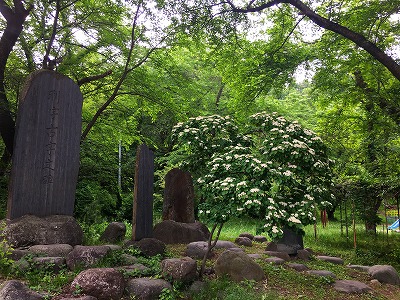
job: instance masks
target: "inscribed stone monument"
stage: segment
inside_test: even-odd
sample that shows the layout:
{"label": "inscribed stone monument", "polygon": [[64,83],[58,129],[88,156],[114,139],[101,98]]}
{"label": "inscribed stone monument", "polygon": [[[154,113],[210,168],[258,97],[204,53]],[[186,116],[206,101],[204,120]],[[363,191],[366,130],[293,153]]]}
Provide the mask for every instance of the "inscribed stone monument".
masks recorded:
{"label": "inscribed stone monument", "polygon": [[7,212],[7,218],[11,220],[27,214],[35,215],[41,217],[52,215],[73,215],[76,186],[79,168],[79,157],[81,126],[81,117],[83,97],[77,84],[67,77],[51,70],[41,70],[32,74],[26,82],[21,95],[16,124],[16,133],[14,143],[13,161],[9,189]]}
{"label": "inscribed stone monument", "polygon": [[153,219],[153,196],[154,186],[153,188],[154,180],[154,153],[144,144],[138,147],[136,157],[135,178],[133,212],[132,231],[132,240],[137,241],[146,238],[152,237]]}
{"label": "inscribed stone monument", "polygon": [[177,222],[187,223],[191,223],[195,222],[194,209],[194,189],[191,174],[176,168],[168,172],[165,178],[165,185],[163,207],[163,220],[173,220]]}

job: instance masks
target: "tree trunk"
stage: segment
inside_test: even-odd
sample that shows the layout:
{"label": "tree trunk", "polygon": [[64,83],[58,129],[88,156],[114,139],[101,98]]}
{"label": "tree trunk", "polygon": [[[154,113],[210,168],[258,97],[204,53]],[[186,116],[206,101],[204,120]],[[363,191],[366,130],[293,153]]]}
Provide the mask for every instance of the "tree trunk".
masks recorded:
{"label": "tree trunk", "polygon": [[252,6],[253,0],[244,8],[238,8],[230,1],[226,1],[231,7],[231,11],[241,13],[259,12],[263,10],[282,3],[290,4],[299,10],[304,15],[308,17],[314,23],[323,28],[339,34],[349,40],[350,40],[365,50],[383,65],[400,81],[400,65],[397,64],[395,60],[362,35],[349,29],[318,14],[300,0],[273,0],[260,5],[261,6]]}
{"label": "tree trunk", "polygon": [[5,70],[8,58],[18,38],[22,31],[24,22],[33,6],[29,6],[26,10],[21,0],[19,1],[15,0],[14,3],[15,7],[13,9],[7,5],[4,0],[0,0],[0,13],[3,15],[7,22],[6,27],[0,40],[0,133],[10,157],[13,151],[13,144],[15,129],[15,123],[9,106],[9,102],[6,95],[4,82],[5,78]]}

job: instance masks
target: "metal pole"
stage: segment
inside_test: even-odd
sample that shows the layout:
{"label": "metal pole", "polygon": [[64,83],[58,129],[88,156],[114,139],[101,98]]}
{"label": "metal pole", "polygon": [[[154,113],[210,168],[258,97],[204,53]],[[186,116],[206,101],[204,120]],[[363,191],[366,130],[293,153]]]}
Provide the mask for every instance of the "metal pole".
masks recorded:
{"label": "metal pole", "polygon": [[121,140],[119,140],[118,155],[118,190],[121,191],[121,186],[122,168],[122,145]]}

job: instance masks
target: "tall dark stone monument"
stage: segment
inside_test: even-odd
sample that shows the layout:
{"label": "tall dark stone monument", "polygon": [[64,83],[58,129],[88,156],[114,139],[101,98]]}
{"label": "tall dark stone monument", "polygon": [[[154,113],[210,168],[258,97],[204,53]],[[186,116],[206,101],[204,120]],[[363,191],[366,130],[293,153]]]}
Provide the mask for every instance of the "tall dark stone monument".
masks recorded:
{"label": "tall dark stone monument", "polygon": [[133,210],[132,231],[132,240],[137,241],[143,238],[148,238],[152,237],[153,219],[153,202],[154,180],[154,154],[145,144],[138,146],[136,157],[135,175],[134,196]]}
{"label": "tall dark stone monument", "polygon": [[76,186],[79,168],[79,159],[81,124],[81,117],[83,97],[77,84],[69,78],[51,70],[41,70],[32,74],[27,80],[21,95],[16,124],[16,133],[14,143],[13,161],[9,189],[7,213],[7,218],[11,220],[29,214],[41,217],[52,215],[73,215]]}
{"label": "tall dark stone monument", "polygon": [[172,220],[183,223],[195,223],[194,208],[194,189],[191,174],[182,170],[175,168],[168,172],[165,178],[165,184],[163,206],[163,214],[162,216],[163,220]]}

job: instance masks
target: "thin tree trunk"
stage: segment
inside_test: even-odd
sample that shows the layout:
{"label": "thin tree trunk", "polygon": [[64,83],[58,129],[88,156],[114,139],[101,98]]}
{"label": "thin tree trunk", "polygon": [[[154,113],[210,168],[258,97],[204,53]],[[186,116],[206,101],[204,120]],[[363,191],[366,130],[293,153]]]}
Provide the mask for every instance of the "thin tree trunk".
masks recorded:
{"label": "thin tree trunk", "polygon": [[0,133],[10,157],[13,152],[13,143],[15,131],[15,123],[10,108],[9,102],[6,94],[4,82],[5,78],[5,70],[8,58],[23,28],[23,24],[30,11],[34,7],[30,6],[26,9],[21,1],[13,1],[15,7],[11,8],[4,0],[0,0],[0,13],[3,15],[7,22],[6,27],[0,40]]}
{"label": "thin tree trunk", "polygon": [[226,1],[231,7],[231,11],[241,13],[259,12],[265,9],[281,4],[288,4],[293,6],[298,9],[301,13],[309,18],[312,22],[325,29],[335,32],[349,40],[350,40],[365,50],[383,65],[400,81],[400,65],[397,64],[395,60],[362,35],[326,18],[322,17],[301,1],[297,0],[276,0],[270,1],[258,6],[251,6],[256,1],[252,1],[244,8],[237,7],[230,0]]}

